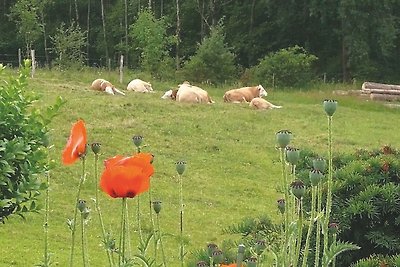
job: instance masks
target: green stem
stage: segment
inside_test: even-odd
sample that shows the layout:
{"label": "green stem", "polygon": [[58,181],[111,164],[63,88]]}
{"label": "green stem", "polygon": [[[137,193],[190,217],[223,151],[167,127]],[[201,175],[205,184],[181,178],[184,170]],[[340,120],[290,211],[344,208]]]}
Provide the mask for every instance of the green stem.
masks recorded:
{"label": "green stem", "polygon": [[86,249],[85,242],[85,234],[84,217],[82,211],[81,214],[81,246],[82,252],[83,266],[86,267],[87,265]]}
{"label": "green stem", "polygon": [[152,226],[153,231],[154,249],[154,265],[157,266],[157,245],[156,232],[154,220],[153,216],[152,203],[151,185],[151,178],[150,180],[150,185],[148,193],[149,200],[150,214],[150,218]]}
{"label": "green stem", "polygon": [[163,262],[163,266],[167,267],[166,260],[166,259],[164,251],[162,239],[162,235],[159,221],[159,216],[158,214],[156,215],[157,227],[159,235],[160,245],[162,254]]}
{"label": "green stem", "polygon": [[183,260],[184,256],[184,252],[183,235],[183,215],[184,211],[183,196],[183,182],[182,175],[179,175],[180,179],[179,178],[180,182],[180,253],[181,267],[185,266],[184,265],[184,261]]}
{"label": "green stem", "polygon": [[[337,233],[333,234],[333,237],[332,244],[336,245],[337,238],[337,234],[335,234]],[[336,263],[336,257],[334,257],[334,259],[332,261],[332,267],[335,267]]]}
{"label": "green stem", "polygon": [[[315,259],[314,266],[317,267],[319,266],[320,245],[321,241],[320,242],[321,226],[320,219],[318,218],[316,226],[316,234],[315,253]],[[318,193],[317,202],[317,216],[320,216],[321,211],[322,207],[322,193],[323,187],[321,183],[321,181],[318,185],[317,189]]]}
{"label": "green stem", "polygon": [[329,240],[328,227],[331,210],[332,202],[332,186],[333,182],[332,175],[333,170],[332,163],[333,165],[332,155],[332,116],[328,116],[328,135],[329,153],[328,176],[328,180],[326,204],[326,210],[324,220],[324,226],[323,224],[324,230],[324,248],[323,246],[324,255],[328,250],[328,238]]}
{"label": "green stem", "polygon": [[[280,148],[280,154],[282,170],[283,182],[283,187],[285,199],[285,218],[284,222],[285,228],[285,239],[284,246],[282,249],[283,253],[287,253],[285,254],[288,255],[289,239],[289,212],[291,208],[290,206],[290,202],[288,188],[288,184],[286,172],[285,159],[285,155],[284,148]],[[288,258],[289,257],[285,256],[283,258],[283,265],[286,266],[286,261],[287,263]]]}
{"label": "green stem", "polygon": [[[102,216],[101,212],[100,207],[98,196],[98,154],[95,154],[95,171],[94,169],[95,175],[95,208],[98,214],[102,232],[103,238],[103,244],[107,244],[107,242],[106,233]],[[112,253],[110,249],[106,247],[106,251],[110,267],[114,266],[113,258],[112,257]]]}
{"label": "green stem", "polygon": [[44,266],[46,266],[46,267],[50,265],[49,261],[48,244],[48,232],[49,222],[48,224],[49,218],[49,194],[50,178],[50,174],[49,169],[46,173],[46,180],[47,186],[46,190],[45,203],[45,211],[44,230]]}
{"label": "green stem", "polygon": [[77,204],[80,198],[81,189],[84,181],[85,179],[85,157],[83,157],[82,160],[82,173],[79,181],[77,193],[76,198],[74,205],[74,216],[72,224],[71,235],[71,244],[70,257],[69,266],[72,267],[73,265],[73,261],[75,242],[76,223],[77,217],[77,213],[78,209],[77,208]]}
{"label": "green stem", "polygon": [[125,261],[125,242],[126,218],[126,198],[122,198],[121,218],[121,229],[119,247],[119,261],[120,265],[123,265]]}
{"label": "green stem", "polygon": [[138,231],[141,244],[142,245],[144,244],[143,235],[142,236],[141,219],[140,202],[140,195],[136,197],[137,199],[137,215]]}
{"label": "green stem", "polygon": [[312,234],[315,217],[316,195],[316,186],[313,186],[312,189],[312,194],[311,211],[310,220],[309,222],[307,234],[306,241],[304,249],[302,263],[302,267],[306,267],[307,266],[307,262],[309,250],[309,246],[310,240]]}
{"label": "green stem", "polygon": [[127,253],[126,257],[129,258],[131,257],[131,240],[130,231],[129,214],[128,204],[128,200],[127,198],[125,205],[125,227],[126,235],[125,233],[126,238],[125,239],[127,243]]}
{"label": "green stem", "polygon": [[300,252],[302,240],[303,221],[302,202],[302,198],[298,200],[298,221],[297,225],[298,233],[296,243],[295,253],[294,258],[294,262],[293,266],[298,266],[298,262],[300,257]]}

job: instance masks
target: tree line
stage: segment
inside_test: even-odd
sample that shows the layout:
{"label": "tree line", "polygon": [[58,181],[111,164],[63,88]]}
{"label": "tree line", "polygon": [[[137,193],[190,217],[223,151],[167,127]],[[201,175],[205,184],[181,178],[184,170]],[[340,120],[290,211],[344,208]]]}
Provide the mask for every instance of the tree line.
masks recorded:
{"label": "tree line", "polygon": [[[158,30],[150,34],[161,34],[163,46],[161,50],[173,61],[174,68],[178,70],[197,52],[200,43],[211,34],[213,27],[220,27],[226,47],[235,57],[234,62],[242,74],[248,69],[258,64],[268,55],[282,49],[298,46],[317,58],[314,67],[318,74],[326,73],[327,77],[339,81],[350,81],[354,79],[366,79],[387,82],[400,81],[400,67],[397,63],[400,53],[399,25],[400,19],[400,1],[392,0],[373,1],[369,0],[246,0],[99,0],[3,0],[1,4],[0,27],[2,37],[0,41],[0,61],[3,54],[16,54],[16,48],[22,48],[26,53],[33,48],[43,64],[51,65],[55,58],[59,60],[68,53],[72,53],[68,44],[74,43],[84,65],[117,66],[120,55],[124,55],[126,65],[133,69],[140,69],[144,52],[143,42],[136,37],[140,35],[146,37],[146,29],[153,27],[143,23],[140,28],[135,24],[143,10],[150,12],[149,23],[159,23]],[[157,46],[150,42],[151,46]]]}

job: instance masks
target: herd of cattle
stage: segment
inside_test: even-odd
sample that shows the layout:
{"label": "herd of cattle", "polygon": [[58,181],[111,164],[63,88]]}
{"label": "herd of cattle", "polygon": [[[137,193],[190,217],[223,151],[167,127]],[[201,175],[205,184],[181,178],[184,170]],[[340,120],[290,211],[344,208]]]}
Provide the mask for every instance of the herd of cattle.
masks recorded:
{"label": "herd of cattle", "polygon": [[[224,102],[237,103],[249,103],[249,106],[256,109],[267,109],[280,108],[283,106],[277,106],[262,98],[268,94],[261,84],[257,86],[245,87],[226,91],[223,97]],[[207,91],[199,87],[190,84],[190,83],[186,81],[178,86],[177,89],[167,90],[161,98],[164,99],[170,99],[178,102],[191,103],[206,103],[210,104],[214,103]],[[102,79],[95,79],[91,85],[91,89],[105,92],[112,95],[125,95],[125,93],[117,89],[113,84],[106,80]],[[151,83],[146,82],[139,79],[133,79],[127,86],[127,91],[131,91],[143,93],[150,93],[154,92]]]}

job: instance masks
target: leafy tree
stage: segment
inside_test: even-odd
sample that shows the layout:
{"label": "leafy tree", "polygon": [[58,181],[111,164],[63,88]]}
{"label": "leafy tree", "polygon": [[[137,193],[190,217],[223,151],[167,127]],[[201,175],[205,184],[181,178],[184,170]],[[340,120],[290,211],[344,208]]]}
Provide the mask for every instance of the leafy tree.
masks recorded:
{"label": "leafy tree", "polygon": [[67,29],[63,23],[58,29],[56,33],[52,38],[54,49],[58,57],[56,61],[60,68],[81,67],[84,62],[84,54],[83,49],[86,44],[86,32],[82,31],[80,27],[76,24],[72,23]]}
{"label": "leafy tree", "polygon": [[204,39],[197,49],[196,54],[189,59],[185,64],[182,71],[185,78],[196,82],[201,82],[208,81],[212,83],[222,83],[228,80],[232,80],[237,72],[235,64],[235,55],[230,50],[224,42],[225,34],[224,36],[222,24],[212,28],[211,31],[210,36]]}
{"label": "leafy tree", "polygon": [[306,84],[316,77],[313,71],[313,64],[317,59],[317,57],[308,53],[304,48],[297,46],[288,48],[277,51],[279,52],[271,53],[261,60],[259,64],[253,69],[255,80],[260,83],[281,86],[297,86]]}
{"label": "leafy tree", "polygon": [[[5,219],[13,214],[17,214],[23,217],[25,212],[35,212],[39,210],[37,203],[37,199],[41,192],[47,185],[40,181],[40,175],[45,173],[49,169],[47,157],[47,150],[44,148],[49,145],[48,135],[49,129],[48,127],[51,120],[57,113],[62,103],[60,98],[55,105],[45,109],[39,109],[32,106],[37,97],[25,91],[28,85],[27,80],[30,71],[29,67],[31,63],[27,60],[24,67],[20,70],[19,78],[10,78],[8,82],[4,81],[0,86],[0,188],[0,222],[5,223]],[[0,64],[0,75],[4,68]]]}

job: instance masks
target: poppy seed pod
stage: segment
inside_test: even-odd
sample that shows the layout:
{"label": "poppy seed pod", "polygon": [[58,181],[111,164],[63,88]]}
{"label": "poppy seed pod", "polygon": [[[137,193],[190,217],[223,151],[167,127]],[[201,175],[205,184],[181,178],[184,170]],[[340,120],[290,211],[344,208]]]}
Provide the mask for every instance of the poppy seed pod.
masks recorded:
{"label": "poppy seed pod", "polygon": [[304,196],[305,192],[305,187],[304,183],[300,180],[296,180],[292,182],[290,186],[293,194],[296,198],[300,199]]}
{"label": "poppy seed pod", "polygon": [[213,243],[209,243],[208,245],[207,243],[207,252],[209,257],[212,257],[212,253],[219,248],[218,247],[217,245]]}
{"label": "poppy seed pod", "polygon": [[176,163],[176,170],[179,175],[182,175],[184,172],[186,168],[186,162],[184,161],[179,161],[177,162]]}
{"label": "poppy seed pod", "polygon": [[287,147],[285,148],[286,154],[286,158],[289,163],[293,165],[296,165],[298,163],[300,156],[300,150],[296,148],[291,147]]}
{"label": "poppy seed pod", "polygon": [[261,255],[265,249],[266,247],[266,241],[264,240],[257,240],[255,244],[255,251],[257,255]]}
{"label": "poppy seed pod", "polygon": [[250,257],[247,261],[247,267],[256,267],[257,265],[257,258],[255,257]]}
{"label": "poppy seed pod", "polygon": [[323,105],[325,111],[328,116],[333,116],[333,115],[335,112],[337,108],[337,101],[335,100],[330,100],[326,99],[328,100],[324,100]]}
{"label": "poppy seed pod", "polygon": [[77,203],[77,207],[80,212],[83,212],[85,210],[86,206],[86,201],[81,199],[79,199]]}
{"label": "poppy seed pod", "polygon": [[99,153],[101,148],[101,144],[97,142],[91,144],[91,148],[94,154],[98,154]]}
{"label": "poppy seed pod", "polygon": [[138,147],[142,144],[143,138],[144,137],[140,135],[136,135],[132,137],[132,140],[135,146]]}
{"label": "poppy seed pod", "polygon": [[336,234],[338,231],[339,226],[338,223],[335,223],[333,222],[329,224],[328,227],[329,233],[334,234]]}
{"label": "poppy seed pod", "polygon": [[159,214],[161,210],[162,206],[161,204],[163,203],[160,201],[156,201],[158,200],[152,202],[153,206],[153,210],[157,213],[155,214]]}
{"label": "poppy seed pod", "polygon": [[212,254],[213,262],[217,264],[221,264],[223,262],[224,258],[222,250],[218,249],[217,249],[212,252]]}
{"label": "poppy seed pod", "polygon": [[284,214],[285,210],[285,199],[280,199],[278,200],[277,201],[277,206],[279,210],[281,213],[282,214]]}
{"label": "poppy seed pod", "polygon": [[240,254],[244,254],[245,250],[245,245],[243,244],[239,244],[238,247],[238,253]]}
{"label": "poppy seed pod", "polygon": [[88,219],[90,213],[90,209],[87,207],[85,207],[85,208],[81,213],[84,220]]}
{"label": "poppy seed pod", "polygon": [[210,266],[206,263],[208,262],[203,261],[199,261],[198,263],[197,261],[196,267],[208,267]]}
{"label": "poppy seed pod", "polygon": [[324,159],[320,157],[313,159],[312,164],[313,164],[313,168],[316,170],[318,170],[323,173],[326,169],[326,163],[325,159]]}
{"label": "poppy seed pod", "polygon": [[292,133],[290,131],[286,130],[281,130],[276,133],[276,139],[279,147],[281,148],[285,148],[290,142]]}
{"label": "poppy seed pod", "polygon": [[314,169],[309,172],[309,178],[311,182],[312,186],[317,186],[321,180],[323,176],[322,172],[316,169]]}

